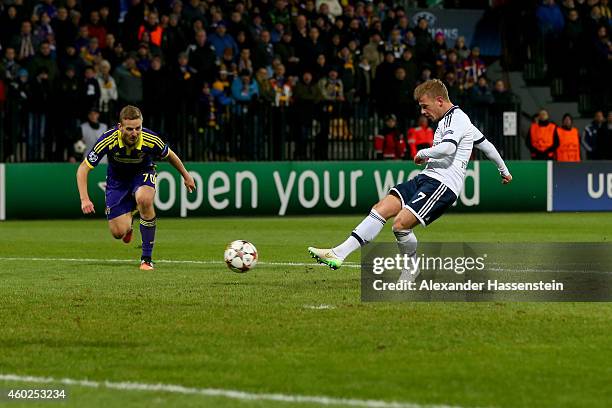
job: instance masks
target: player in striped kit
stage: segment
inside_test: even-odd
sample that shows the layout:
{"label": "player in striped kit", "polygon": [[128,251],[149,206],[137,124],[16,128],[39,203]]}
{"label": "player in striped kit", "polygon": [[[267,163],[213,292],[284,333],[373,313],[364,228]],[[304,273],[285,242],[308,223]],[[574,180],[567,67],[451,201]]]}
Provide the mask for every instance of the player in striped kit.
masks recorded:
{"label": "player in striped kit", "polygon": [[132,226],[133,214],[137,209],[140,214],[140,229],[142,240],[141,270],[153,270],[152,254],[156,229],[156,216],[153,204],[156,191],[156,174],[154,159],[167,159],[182,175],[186,187],[190,193],[196,188],[193,177],[188,173],[180,159],[155,132],[142,127],[143,118],[139,108],[132,106],[125,106],[120,113],[120,123],[115,127],[103,133],[79,167],[77,173],[77,184],[81,201],[81,207],[84,214],[95,213],[94,206],[89,197],[87,189],[88,172],[98,165],[104,156],[108,157],[108,168],[106,180],[106,213],[111,233],[116,239],[122,239],[126,244],[131,241],[133,231]]}
{"label": "player in striped kit", "polygon": [[[414,96],[420,107],[421,113],[433,121],[438,121],[433,147],[419,150],[413,161],[419,165],[427,164],[425,168],[417,177],[391,188],[388,194],[372,208],[369,215],[358,225],[344,242],[333,248],[308,248],[309,254],[320,263],[326,264],[333,269],[339,268],[347,256],[357,249],[375,239],[389,218],[395,217],[392,228],[401,254],[416,256],[417,240],[412,230],[419,224],[427,226],[443,214],[457,199],[463,187],[467,166],[474,146],[497,164],[503,185],[511,182],[512,177],[498,151],[471,122],[468,116],[457,106],[453,105],[449,99],[447,89],[441,81],[434,79],[421,84],[414,90]],[[403,271],[400,280],[414,280],[419,271]]]}

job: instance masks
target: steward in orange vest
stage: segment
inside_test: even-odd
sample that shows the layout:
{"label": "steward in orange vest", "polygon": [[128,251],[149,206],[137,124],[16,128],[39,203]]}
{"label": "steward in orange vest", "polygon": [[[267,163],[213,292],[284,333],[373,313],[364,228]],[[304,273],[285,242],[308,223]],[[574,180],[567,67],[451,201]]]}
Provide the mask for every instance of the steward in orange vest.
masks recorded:
{"label": "steward in orange vest", "polygon": [[146,30],[149,33],[150,43],[158,47],[161,47],[163,32],[163,28],[159,24],[158,20],[158,16],[156,12],[150,12],[145,22],[139,27],[138,34],[138,40],[142,41],[143,34]]}
{"label": "steward in orange vest", "polygon": [[556,160],[560,162],[580,162],[580,136],[577,128],[572,126],[573,124],[573,120],[570,114],[564,114],[563,119],[562,126],[557,128],[557,131],[559,139],[559,145],[556,151]]}
{"label": "steward in orange vest", "polygon": [[559,144],[559,138],[557,132],[557,126],[553,123],[549,121],[549,116],[547,110],[541,109],[535,122],[531,124],[526,141],[527,146],[531,153],[531,158],[534,160],[550,160],[554,159],[554,154]]}
{"label": "steward in orange vest", "polygon": [[418,150],[431,147],[433,143],[433,131],[428,122],[427,118],[423,115],[420,115],[418,123],[418,127],[413,128],[409,129],[407,135],[407,139],[410,151],[411,158],[414,158]]}

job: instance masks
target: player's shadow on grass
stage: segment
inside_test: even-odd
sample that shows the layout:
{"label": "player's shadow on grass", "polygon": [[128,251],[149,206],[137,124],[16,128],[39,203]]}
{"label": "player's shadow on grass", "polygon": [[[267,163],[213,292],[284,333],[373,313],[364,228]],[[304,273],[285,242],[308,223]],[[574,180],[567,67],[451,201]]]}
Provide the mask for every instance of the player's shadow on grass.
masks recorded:
{"label": "player's shadow on grass", "polygon": [[0,340],[0,347],[15,348],[32,345],[53,348],[79,347],[96,348],[139,348],[147,345],[148,343],[125,341],[86,340],[70,340],[48,339],[8,339],[6,340]]}
{"label": "player's shadow on grass", "polygon": [[[83,263],[73,267],[73,269],[78,269],[80,272],[99,272],[100,268],[105,271],[110,269],[115,270],[124,269],[128,269],[126,268],[137,270],[139,264],[134,262],[120,262],[106,263],[102,265],[99,263],[90,262],[92,263]],[[87,270],[83,271],[81,268],[84,266],[88,266],[97,267],[93,270]]]}

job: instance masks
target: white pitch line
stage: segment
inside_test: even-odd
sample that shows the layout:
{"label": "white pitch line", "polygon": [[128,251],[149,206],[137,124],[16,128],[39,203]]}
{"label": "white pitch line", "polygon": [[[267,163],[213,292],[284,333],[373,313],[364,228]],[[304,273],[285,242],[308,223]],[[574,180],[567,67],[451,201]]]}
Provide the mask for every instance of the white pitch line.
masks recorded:
{"label": "white pitch line", "polygon": [[13,374],[0,374],[0,381],[59,384],[92,388],[103,388],[127,391],[165,392],[179,394],[186,394],[228,398],[231,399],[253,401],[269,401],[293,403],[309,403],[323,405],[338,405],[352,407],[381,408],[462,408],[458,406],[440,405],[424,405],[415,403],[374,400],[367,400],[348,398],[340,398],[324,396],[313,396],[270,393],[255,393],[235,390],[208,388],[195,388],[169,384],[152,384],[129,382],[120,382],[81,380],[66,378],[24,376]]}
{"label": "white pitch line", "polygon": [[[33,257],[0,257],[0,261],[22,261],[65,262],[87,262],[110,263],[125,263],[134,262],[134,259],[108,259],[86,258],[55,258]],[[183,264],[214,265],[224,266],[224,262],[220,261],[204,260],[177,260],[159,259],[153,261],[156,263]],[[313,262],[308,263],[292,262],[257,262],[261,265],[282,266],[326,266]],[[342,265],[351,268],[360,268],[359,264],[349,262]]]}

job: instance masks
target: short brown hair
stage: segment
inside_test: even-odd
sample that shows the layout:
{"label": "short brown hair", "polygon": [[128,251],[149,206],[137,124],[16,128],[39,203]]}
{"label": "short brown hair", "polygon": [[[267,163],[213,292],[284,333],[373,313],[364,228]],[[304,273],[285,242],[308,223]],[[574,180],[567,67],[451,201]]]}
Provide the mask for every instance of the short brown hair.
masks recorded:
{"label": "short brown hair", "polygon": [[414,91],[414,97],[416,101],[425,95],[427,95],[433,98],[440,96],[446,101],[450,102],[447,89],[443,82],[438,79],[433,79],[425,82],[417,86]]}
{"label": "short brown hair", "polygon": [[136,107],[131,105],[126,105],[120,112],[120,121],[122,122],[125,120],[129,120],[142,119],[143,117],[141,112],[139,108]]}

